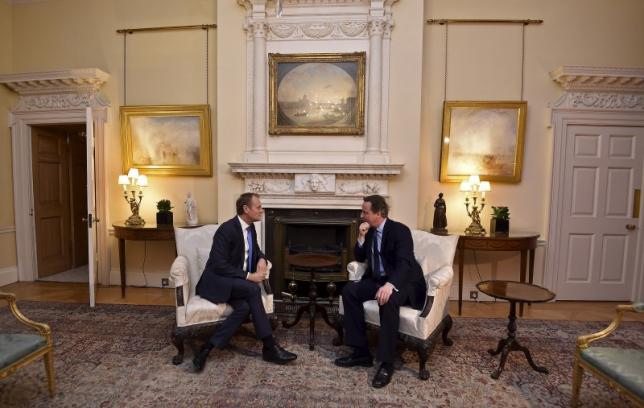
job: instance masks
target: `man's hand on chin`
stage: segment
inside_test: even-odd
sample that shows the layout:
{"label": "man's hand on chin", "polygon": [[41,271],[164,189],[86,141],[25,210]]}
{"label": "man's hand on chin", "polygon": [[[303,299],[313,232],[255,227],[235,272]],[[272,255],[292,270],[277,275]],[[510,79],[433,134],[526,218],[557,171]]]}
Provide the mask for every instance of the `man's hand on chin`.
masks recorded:
{"label": "man's hand on chin", "polygon": [[383,305],[387,303],[392,293],[393,293],[394,287],[391,283],[387,282],[386,284],[379,288],[375,296],[376,301],[377,300],[378,304],[382,306]]}

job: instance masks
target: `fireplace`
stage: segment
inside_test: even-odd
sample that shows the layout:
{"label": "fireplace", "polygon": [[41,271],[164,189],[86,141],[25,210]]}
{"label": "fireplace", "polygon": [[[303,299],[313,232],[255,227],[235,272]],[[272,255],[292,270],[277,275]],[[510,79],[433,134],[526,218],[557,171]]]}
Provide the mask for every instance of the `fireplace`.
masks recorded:
{"label": "fireplace", "polygon": [[338,257],[335,265],[315,269],[316,280],[319,284],[318,293],[325,297],[327,282],[339,283],[338,290],[343,282],[347,282],[347,264],[353,260],[353,250],[357,237],[360,220],[360,210],[332,209],[267,209],[265,220],[266,235],[265,252],[267,257],[272,263],[270,282],[277,299],[283,297],[282,293],[292,293],[289,289],[289,283],[293,281],[299,283],[295,295],[304,296],[308,285],[301,283],[310,279],[310,269],[291,265],[288,261],[288,255],[305,254],[317,254]]}

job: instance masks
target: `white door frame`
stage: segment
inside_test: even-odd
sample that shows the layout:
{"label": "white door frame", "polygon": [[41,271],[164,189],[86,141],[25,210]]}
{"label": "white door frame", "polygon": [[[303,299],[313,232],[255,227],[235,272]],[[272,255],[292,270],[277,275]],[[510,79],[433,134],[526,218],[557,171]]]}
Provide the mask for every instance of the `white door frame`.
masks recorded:
{"label": "white door frame", "polygon": [[[562,243],[561,228],[563,215],[563,191],[565,179],[566,143],[567,127],[577,125],[604,126],[623,126],[644,127],[644,69],[577,67],[563,66],[550,73],[553,79],[563,87],[565,92],[560,99],[551,106],[551,124],[553,128],[553,162],[550,203],[549,208],[548,251],[547,249],[544,276],[544,286],[556,292],[557,280],[561,272],[562,264],[560,247]],[[644,299],[644,278],[640,272],[644,272],[644,252],[642,234],[644,211],[644,202],[641,202],[636,245],[635,274],[631,300]]]}
{"label": "white door frame", "polygon": [[[86,107],[78,109],[55,110],[24,112],[11,112],[10,121],[12,140],[13,183],[14,187],[14,209],[16,228],[17,265],[19,281],[34,281],[37,277],[35,226],[32,214],[33,204],[33,190],[31,137],[33,125],[64,124],[76,123],[81,124],[86,124]],[[102,107],[92,108],[95,131],[95,157],[97,210],[95,216],[102,221],[96,224],[97,230],[97,251],[99,255],[99,282],[108,276],[109,264],[107,241],[107,228],[105,224],[106,216],[106,196],[104,164],[104,126],[107,120],[107,107]]]}

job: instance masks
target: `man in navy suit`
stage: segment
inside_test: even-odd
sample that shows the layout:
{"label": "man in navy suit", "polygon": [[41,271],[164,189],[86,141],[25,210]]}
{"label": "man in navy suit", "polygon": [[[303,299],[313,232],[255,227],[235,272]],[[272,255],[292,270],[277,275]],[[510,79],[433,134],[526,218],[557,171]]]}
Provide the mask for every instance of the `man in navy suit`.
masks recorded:
{"label": "man in navy suit", "polygon": [[263,341],[263,359],[280,365],[296,359],[296,355],[281,348],[273,338],[270,323],[262,303],[260,285],[268,276],[267,263],[264,255],[258,246],[257,235],[253,223],[261,220],[263,211],[259,196],[253,193],[243,193],[236,202],[237,216],[223,223],[217,230],[214,236],[209,258],[196,288],[196,294],[214,303],[227,303],[234,309],[192,361],[197,371],[203,370],[208,355],[213,347],[224,348],[232,336],[250,314],[255,328],[256,336]]}
{"label": "man in navy suit", "polygon": [[390,382],[394,369],[393,364],[395,357],[398,332],[400,307],[408,305],[419,310],[423,308],[426,295],[426,285],[421,267],[414,258],[412,235],[408,227],[388,218],[388,206],[383,196],[373,195],[364,198],[361,215],[364,222],[359,228],[359,234],[355,248],[355,259],[360,262],[367,262],[367,268],[361,280],[346,285],[342,292],[344,315],[345,344],[354,348],[353,353],[335,360],[335,364],[342,367],[364,366],[369,367],[374,364],[367,342],[363,302],[374,299],[378,301],[380,312],[380,326],[377,353],[377,358],[381,363],[372,382],[372,386],[376,388],[384,387]]}

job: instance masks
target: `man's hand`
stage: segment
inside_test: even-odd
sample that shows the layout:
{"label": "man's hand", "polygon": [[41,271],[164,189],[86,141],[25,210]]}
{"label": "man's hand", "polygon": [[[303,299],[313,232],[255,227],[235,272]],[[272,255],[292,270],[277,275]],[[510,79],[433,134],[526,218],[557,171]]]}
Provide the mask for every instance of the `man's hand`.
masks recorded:
{"label": "man's hand", "polygon": [[380,287],[375,296],[376,301],[377,300],[378,304],[382,306],[383,305],[387,303],[394,289],[394,287],[391,283],[387,282],[384,286]]}
{"label": "man's hand", "polygon": [[368,223],[367,222],[363,222],[359,227],[359,233],[358,240],[363,241],[364,241],[366,234],[368,231],[370,227]]}
{"label": "man's hand", "polygon": [[268,278],[268,272],[267,265],[266,261],[263,258],[258,261],[257,265],[257,269],[255,273],[250,273],[247,278],[249,280],[256,283],[259,283]]}

